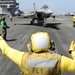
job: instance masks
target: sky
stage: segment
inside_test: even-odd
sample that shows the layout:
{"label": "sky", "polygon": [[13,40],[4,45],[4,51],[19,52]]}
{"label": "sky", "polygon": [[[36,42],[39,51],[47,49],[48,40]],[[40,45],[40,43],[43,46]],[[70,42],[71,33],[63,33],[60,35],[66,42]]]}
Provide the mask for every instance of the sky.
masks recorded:
{"label": "sky", "polygon": [[56,14],[66,13],[71,12],[75,12],[75,0],[16,0],[19,4],[20,11],[21,10],[25,12],[32,11],[33,11],[33,3],[37,4],[36,5],[36,9],[38,10],[44,5],[48,5],[49,8]]}
{"label": "sky", "polygon": [[[33,5],[34,2],[36,5],[36,9],[39,10],[43,5],[47,5],[54,13],[55,14],[59,14],[71,12],[75,12],[75,0],[16,0],[19,4],[19,9],[25,12],[33,11],[34,10]],[[1,12],[1,7],[0,10]]]}

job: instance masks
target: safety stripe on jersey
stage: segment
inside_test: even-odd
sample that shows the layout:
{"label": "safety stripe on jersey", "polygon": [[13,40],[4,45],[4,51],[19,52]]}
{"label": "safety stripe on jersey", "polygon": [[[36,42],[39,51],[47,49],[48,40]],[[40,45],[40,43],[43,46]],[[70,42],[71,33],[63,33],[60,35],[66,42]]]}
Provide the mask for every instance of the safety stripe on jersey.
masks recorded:
{"label": "safety stripe on jersey", "polygon": [[35,67],[55,67],[55,66],[57,62],[56,60],[51,60],[53,59],[49,60],[44,60],[36,59],[38,60],[34,59],[29,59],[28,62],[28,66]]}

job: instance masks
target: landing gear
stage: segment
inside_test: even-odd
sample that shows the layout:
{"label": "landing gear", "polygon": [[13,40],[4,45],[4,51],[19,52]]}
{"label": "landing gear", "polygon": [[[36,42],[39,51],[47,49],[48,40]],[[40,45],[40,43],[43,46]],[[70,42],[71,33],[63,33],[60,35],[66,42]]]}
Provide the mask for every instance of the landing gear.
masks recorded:
{"label": "landing gear", "polygon": [[31,26],[33,24],[35,20],[37,21],[39,25],[43,25],[43,27],[46,27],[47,25],[47,18],[32,18],[32,21],[30,22]]}
{"label": "landing gear", "polygon": [[30,24],[32,25],[33,23],[31,20]]}
{"label": "landing gear", "polygon": [[32,25],[34,23],[35,19],[36,18],[32,18],[32,21],[29,23]]}
{"label": "landing gear", "polygon": [[45,17],[44,20],[43,27],[46,27],[47,21],[47,19]]}

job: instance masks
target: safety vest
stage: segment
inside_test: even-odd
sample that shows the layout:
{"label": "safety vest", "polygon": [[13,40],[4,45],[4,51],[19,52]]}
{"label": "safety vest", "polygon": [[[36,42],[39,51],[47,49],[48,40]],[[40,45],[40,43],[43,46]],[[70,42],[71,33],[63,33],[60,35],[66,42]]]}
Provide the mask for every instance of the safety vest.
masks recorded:
{"label": "safety vest", "polygon": [[54,53],[52,54],[48,52],[44,53],[31,53],[33,54],[25,53],[24,57],[23,55],[22,64],[22,75],[61,75],[60,65],[61,61],[61,56],[57,54]]}
{"label": "safety vest", "polygon": [[73,18],[73,21],[75,21],[75,15]]}
{"label": "safety vest", "polygon": [[5,21],[1,21],[1,26],[2,28],[6,28],[7,26],[6,22]]}

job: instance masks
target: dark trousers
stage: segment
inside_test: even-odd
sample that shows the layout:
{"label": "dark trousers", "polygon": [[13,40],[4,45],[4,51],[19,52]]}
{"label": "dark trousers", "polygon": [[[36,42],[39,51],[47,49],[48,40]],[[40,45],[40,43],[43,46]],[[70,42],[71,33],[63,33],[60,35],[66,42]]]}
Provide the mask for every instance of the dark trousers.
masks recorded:
{"label": "dark trousers", "polygon": [[73,27],[75,27],[75,21],[73,21]]}
{"label": "dark trousers", "polygon": [[6,40],[7,33],[7,29],[6,28],[2,28],[2,35],[5,40]]}

